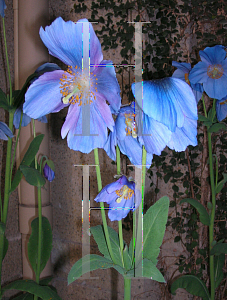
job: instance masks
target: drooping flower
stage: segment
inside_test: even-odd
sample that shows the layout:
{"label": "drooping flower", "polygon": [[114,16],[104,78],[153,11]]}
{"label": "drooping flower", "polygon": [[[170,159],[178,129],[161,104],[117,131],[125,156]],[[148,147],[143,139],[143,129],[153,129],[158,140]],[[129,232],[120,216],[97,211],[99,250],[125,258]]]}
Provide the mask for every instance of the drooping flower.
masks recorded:
{"label": "drooping flower", "polygon": [[224,98],[216,101],[216,110],[217,118],[219,122],[223,120],[227,117],[227,97]]}
{"label": "drooping flower", "polygon": [[[188,145],[197,145],[197,141],[196,137],[197,133],[196,129],[198,116],[197,113],[197,104],[194,95],[190,86],[183,81],[177,78],[170,77],[159,80],[144,81],[142,85],[139,83],[132,83],[132,90],[136,100],[139,99],[143,96],[142,103],[137,101],[136,102],[137,106],[142,112],[142,133],[139,137],[140,142],[148,152],[154,153],[159,155],[166,145],[177,151],[184,151]],[[135,92],[135,85],[137,85],[137,88]]]}
{"label": "drooping flower", "polygon": [[189,63],[181,63],[174,61],[173,60],[172,65],[178,69],[176,70],[175,70],[172,76],[173,77],[178,78],[184,81],[190,85],[197,102],[198,103],[202,96],[203,91],[203,87],[202,84],[198,83],[194,84],[189,82],[189,77],[188,77],[191,70],[191,64]]}
{"label": "drooping flower", "polygon": [[[25,96],[24,112],[34,119],[50,113],[59,111],[65,107],[69,106],[67,117],[62,127],[61,134],[63,139],[67,134],[67,140],[69,148],[74,150],[78,150],[84,153],[88,153],[95,148],[103,148],[107,138],[107,127],[113,131],[114,121],[112,117],[111,109],[116,112],[120,109],[120,89],[116,77],[115,71],[111,61],[103,60],[101,45],[95,33],[91,24],[85,19],[79,20],[76,24],[70,21],[65,22],[59,17],[49,26],[40,29],[40,37],[49,50],[49,53],[64,62],[68,67],[67,71],[58,70],[46,73],[39,77],[29,88]],[[89,115],[88,113],[84,119],[83,109],[90,113],[90,135],[83,133],[82,126],[88,125]],[[89,70],[83,67],[85,57],[84,52],[89,53]],[[89,28],[89,36],[83,36],[83,30],[87,25]],[[86,46],[85,39],[89,39],[89,47]],[[109,105],[105,102],[108,101]]]}
{"label": "drooping flower", "polygon": [[43,169],[43,172],[44,176],[47,180],[51,182],[53,181],[55,177],[55,173],[48,164],[49,163],[46,163]]}
{"label": "drooping flower", "polygon": [[133,181],[129,181],[123,174],[116,182],[109,184],[105,187],[101,191],[94,200],[97,202],[106,202],[109,206],[108,216],[111,221],[119,221],[127,216],[130,210],[134,211],[139,207],[142,198],[139,190],[135,189],[135,184]]}
{"label": "drooping flower", "polygon": [[[136,165],[137,167],[141,168],[142,162],[142,146],[138,140],[137,131],[136,116],[134,110],[134,102],[133,104],[122,107],[118,113],[113,132],[110,132],[108,139],[104,147],[104,149],[112,160],[116,160],[116,153],[115,146],[118,145],[121,152],[129,158],[132,164]],[[151,164],[153,157],[152,153],[147,152],[146,161],[146,165],[148,169]]]}
{"label": "drooping flower", "polygon": [[4,19],[5,16],[4,11],[7,7],[4,0],[0,0],[0,14]]}
{"label": "drooping flower", "polygon": [[0,121],[0,139],[7,140],[8,140],[8,136],[9,138],[13,138],[13,136],[14,136],[12,132],[9,128],[5,123]]}
{"label": "drooping flower", "polygon": [[[61,70],[59,66],[57,64],[53,63],[45,63],[36,69],[35,74],[37,74],[37,76],[31,80],[31,84],[32,83],[36,80],[42,75],[47,72],[50,72],[56,70]],[[16,129],[18,129],[20,124],[21,115],[23,107],[23,103],[19,108],[17,108],[14,114],[14,118],[13,123]],[[23,113],[22,119],[22,123],[21,125],[22,127],[26,127],[31,121],[31,119],[27,114]],[[47,123],[47,119],[46,116],[43,116],[37,119],[37,120],[43,123]]]}
{"label": "drooping flower", "polygon": [[201,61],[196,64],[191,71],[189,75],[189,79],[192,84],[201,83],[203,84],[203,87],[208,96],[220,100],[227,96],[227,67],[226,52],[222,45],[217,45],[213,47],[206,47],[203,51],[199,51]]}

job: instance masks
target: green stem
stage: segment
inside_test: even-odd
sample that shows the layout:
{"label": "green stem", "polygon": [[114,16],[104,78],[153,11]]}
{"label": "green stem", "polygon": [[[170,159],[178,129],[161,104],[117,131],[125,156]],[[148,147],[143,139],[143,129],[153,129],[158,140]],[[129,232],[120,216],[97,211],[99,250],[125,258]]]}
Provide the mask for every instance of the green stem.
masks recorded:
{"label": "green stem", "polygon": [[8,76],[9,80],[10,92],[10,100],[9,104],[12,105],[12,86],[10,72],[9,62],[8,57],[7,44],[6,39],[5,24],[4,18],[2,18],[3,28],[4,46],[5,44],[5,52],[7,67]]}
{"label": "green stem", "polygon": [[[210,178],[212,197],[212,208],[210,217],[209,236],[209,244],[210,252],[213,246],[212,245],[214,237],[213,238],[214,232],[214,224],[215,216],[216,200],[215,185],[214,180],[213,163],[212,148],[211,133],[208,132],[208,140],[209,160]],[[214,300],[215,298],[215,284],[214,265],[214,256],[212,255],[210,255],[210,275],[211,295],[211,300]]]}
{"label": "green stem", "polygon": [[23,112],[21,112],[21,115],[19,127],[16,141],[13,155],[11,166],[10,178],[10,182],[11,184],[12,176],[13,168],[15,156],[16,156],[16,151],[17,147],[20,134],[22,121],[23,116]]}
{"label": "green stem", "polygon": [[[143,218],[143,211],[144,193],[145,185],[146,167],[146,151],[143,145],[142,156],[142,178],[141,191],[142,199],[141,203],[139,207],[138,220],[137,230],[136,239],[136,252],[135,256],[137,259],[136,263],[137,265],[140,261],[141,258],[143,261],[143,242],[142,238],[143,224],[142,220]],[[142,268],[142,272],[141,274],[137,274],[136,277],[143,276],[143,266]]]}
{"label": "green stem", "polygon": [[[102,202],[100,202],[101,214],[103,223],[103,227],[107,244],[111,259],[115,265],[115,261],[111,245],[110,240],[107,223],[105,213],[104,203]],[[98,191],[99,193],[102,189],[101,175],[99,161],[98,150],[96,147],[94,150],[94,155],[96,167],[97,181],[98,187]]]}
{"label": "green stem", "polygon": [[[122,220],[118,221],[119,237],[120,244],[120,248],[122,263],[124,269],[124,261],[123,254],[124,244],[123,239],[122,224]],[[117,167],[117,175],[120,175],[121,174],[120,157],[120,150],[118,146],[116,148]]]}
{"label": "green stem", "polygon": [[124,277],[124,300],[130,300],[131,298],[131,278]]}
{"label": "green stem", "polygon": [[[210,179],[212,198],[212,208],[210,216],[209,235],[209,250],[211,251],[214,238],[214,224],[215,216],[216,200],[215,183],[214,176],[213,163],[212,146],[212,142],[211,133],[207,131],[208,142],[209,162]],[[215,284],[214,263],[214,256],[210,254],[209,258],[210,266],[210,278],[211,296],[211,300],[215,300]],[[205,103],[203,96],[202,98],[205,116],[207,117],[207,115]],[[213,109],[215,105],[215,99],[213,102]]]}

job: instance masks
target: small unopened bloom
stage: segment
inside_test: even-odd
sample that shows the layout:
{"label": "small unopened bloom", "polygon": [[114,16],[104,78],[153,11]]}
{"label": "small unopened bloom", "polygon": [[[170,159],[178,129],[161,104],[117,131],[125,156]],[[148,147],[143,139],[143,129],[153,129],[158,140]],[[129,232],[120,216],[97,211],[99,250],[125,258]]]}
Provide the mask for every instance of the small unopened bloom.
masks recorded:
{"label": "small unopened bloom", "polygon": [[45,178],[49,181],[51,182],[53,181],[55,177],[55,173],[47,163],[46,163],[43,169],[43,173]]}

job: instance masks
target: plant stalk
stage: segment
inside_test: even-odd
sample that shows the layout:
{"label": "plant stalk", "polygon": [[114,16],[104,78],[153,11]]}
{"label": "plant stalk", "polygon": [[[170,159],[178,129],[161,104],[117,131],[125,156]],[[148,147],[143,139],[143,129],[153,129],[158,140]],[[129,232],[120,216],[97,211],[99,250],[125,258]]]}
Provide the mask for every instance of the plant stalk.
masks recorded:
{"label": "plant stalk", "polygon": [[[115,261],[111,245],[110,240],[108,229],[105,212],[104,203],[102,202],[100,202],[101,213],[103,224],[104,231],[107,244],[111,259],[115,265]],[[97,181],[98,187],[98,191],[99,193],[102,189],[101,175],[99,161],[98,149],[96,147],[94,150],[94,155],[96,167]]]}
{"label": "plant stalk", "polygon": [[131,300],[131,278],[124,277],[124,300]]}

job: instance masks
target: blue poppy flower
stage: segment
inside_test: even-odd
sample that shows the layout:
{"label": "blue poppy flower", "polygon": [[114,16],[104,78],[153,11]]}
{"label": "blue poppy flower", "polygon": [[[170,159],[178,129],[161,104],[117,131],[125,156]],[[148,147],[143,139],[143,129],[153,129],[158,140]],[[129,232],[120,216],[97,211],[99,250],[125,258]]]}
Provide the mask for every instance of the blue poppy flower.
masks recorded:
{"label": "blue poppy flower", "polygon": [[209,97],[214,98],[220,100],[226,96],[227,96],[227,67],[226,52],[222,45],[217,45],[213,47],[206,47],[203,51],[199,51],[201,62],[197,63],[191,71],[189,75],[189,79],[192,84],[202,83],[205,91]]}
{"label": "blue poppy flower", "polygon": [[227,117],[227,97],[225,97],[219,101],[217,99],[216,104],[216,110],[217,118],[219,122],[223,120]]}
{"label": "blue poppy flower", "polygon": [[175,70],[172,76],[173,77],[178,78],[184,81],[190,85],[192,89],[194,95],[197,102],[198,103],[202,96],[203,92],[203,88],[202,84],[199,83],[195,84],[190,83],[189,79],[188,77],[191,70],[191,64],[189,63],[181,63],[174,61],[173,60],[172,65],[178,69],[176,70]]}
{"label": "blue poppy flower", "polygon": [[[38,76],[34,78],[31,80],[31,84],[32,83],[36,80],[42,75],[47,72],[50,72],[56,70],[61,70],[59,66],[57,64],[53,63],[45,63],[38,67],[35,72],[37,75]],[[19,108],[17,108],[14,114],[14,118],[13,123],[16,129],[18,129],[20,124],[20,120],[23,107],[23,103]],[[26,127],[31,121],[31,119],[27,114],[23,113],[22,122],[21,126],[24,127]],[[37,120],[43,123],[47,123],[47,120],[46,116],[43,116],[37,119]]]}
{"label": "blue poppy flower", "polygon": [[5,16],[4,11],[7,7],[4,0],[0,0],[0,14],[4,19]]}
{"label": "blue poppy flower", "polygon": [[7,140],[8,140],[8,136],[10,138],[13,138],[14,135],[13,134],[9,128],[5,123],[0,121],[0,139]]}
{"label": "blue poppy flower", "polygon": [[53,181],[55,177],[55,173],[47,163],[46,163],[43,169],[43,173],[45,178],[50,182],[51,182]]}
{"label": "blue poppy flower", "polygon": [[[97,147],[103,148],[107,138],[107,127],[113,131],[114,122],[110,107],[116,112],[120,109],[120,89],[116,77],[115,71],[111,61],[103,60],[101,45],[94,31],[92,26],[86,19],[80,20],[76,23],[70,21],[65,22],[59,17],[49,26],[40,29],[40,37],[49,50],[49,53],[64,62],[68,67],[67,71],[58,70],[46,73],[39,77],[29,88],[25,96],[24,112],[35,119],[47,114],[59,111],[65,107],[69,106],[67,117],[62,127],[61,134],[63,139],[67,136],[67,140],[69,148],[74,150],[78,150],[84,153],[88,153]],[[83,23],[89,24],[90,48],[90,52],[89,56],[90,64],[90,73],[85,72],[82,66],[83,44]],[[90,105],[90,135],[86,136],[82,136],[82,107],[86,105]],[[109,105],[105,102],[108,101]]]}
{"label": "blue poppy flower", "polygon": [[196,137],[197,133],[196,129],[198,116],[197,113],[197,104],[192,90],[188,84],[177,78],[170,77],[159,80],[143,81],[142,90],[140,88],[142,84],[138,84],[138,95],[135,95],[135,83],[132,84],[132,90],[135,98],[140,97],[139,92],[143,95],[142,107],[137,101],[136,103],[137,107],[142,113],[142,133],[139,137],[140,142],[148,152],[159,155],[166,145],[177,151],[184,151],[188,145],[197,145],[197,141]]}
{"label": "blue poppy flower", "polygon": [[97,196],[94,200],[97,202],[106,202],[109,206],[108,216],[111,221],[119,221],[127,216],[130,210],[134,211],[139,207],[142,198],[139,190],[135,189],[135,184],[133,181],[129,181],[123,174],[116,182],[110,184],[103,188],[101,192]]}

